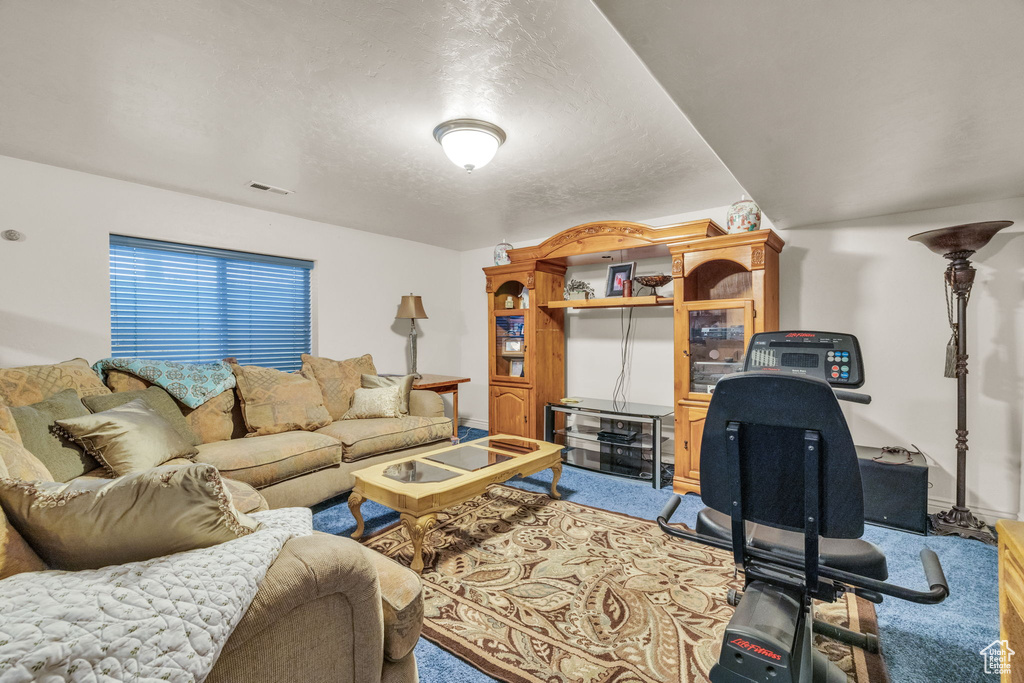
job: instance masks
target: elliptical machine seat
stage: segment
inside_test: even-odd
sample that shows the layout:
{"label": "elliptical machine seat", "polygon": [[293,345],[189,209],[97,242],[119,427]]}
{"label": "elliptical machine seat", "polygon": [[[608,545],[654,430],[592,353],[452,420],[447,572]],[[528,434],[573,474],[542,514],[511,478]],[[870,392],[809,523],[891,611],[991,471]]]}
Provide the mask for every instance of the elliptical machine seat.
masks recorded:
{"label": "elliptical machine seat", "polygon": [[[826,566],[883,581],[888,578],[886,557],[876,545],[862,539],[835,539],[821,538],[819,548],[819,564]],[[791,555],[793,560],[802,561],[804,554],[804,534],[775,528],[746,521],[745,526],[748,544],[756,548],[773,551],[781,555]],[[696,526],[697,533],[731,542],[730,517],[709,508],[704,508],[698,514]]]}

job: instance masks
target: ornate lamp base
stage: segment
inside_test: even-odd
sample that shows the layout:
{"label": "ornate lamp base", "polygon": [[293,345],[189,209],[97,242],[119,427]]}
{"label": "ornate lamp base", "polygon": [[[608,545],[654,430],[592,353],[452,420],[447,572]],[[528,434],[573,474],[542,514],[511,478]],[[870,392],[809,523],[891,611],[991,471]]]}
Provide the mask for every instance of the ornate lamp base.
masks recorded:
{"label": "ornate lamp base", "polygon": [[983,522],[977,519],[969,509],[965,507],[954,506],[949,510],[933,514],[929,516],[932,533],[939,536],[949,536],[954,535],[969,539],[977,540],[990,545],[997,545],[996,538],[988,526]]}

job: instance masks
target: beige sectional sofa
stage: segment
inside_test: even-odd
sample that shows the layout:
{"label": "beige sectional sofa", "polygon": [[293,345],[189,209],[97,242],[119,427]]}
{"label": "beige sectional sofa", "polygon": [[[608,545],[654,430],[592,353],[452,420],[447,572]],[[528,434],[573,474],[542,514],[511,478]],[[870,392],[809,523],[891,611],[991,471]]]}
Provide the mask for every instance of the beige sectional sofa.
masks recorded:
{"label": "beige sectional sofa", "polygon": [[[234,631],[207,681],[216,682],[274,683],[280,681],[375,683],[412,683],[418,680],[413,648],[418,640],[423,618],[421,583],[415,573],[347,538],[318,533],[288,541],[267,574],[252,605]],[[452,421],[444,416],[441,398],[432,392],[412,391],[408,416],[359,420],[338,420],[314,432],[296,431],[248,437],[235,390],[229,390],[193,410],[177,405],[200,442],[196,460],[214,465],[222,474],[237,508],[245,512],[281,507],[314,505],[353,488],[352,472],[370,464],[393,460],[443,444],[452,434]],[[0,406],[28,405],[73,387],[80,396],[108,390],[96,386],[87,362],[78,359],[65,363],[0,371]],[[151,384],[128,373],[109,371],[106,382],[112,392],[145,390]],[[81,475],[87,477],[107,477],[101,467]],[[4,567],[6,546],[0,545],[0,568]]]}
{"label": "beige sectional sofa", "polygon": [[[271,508],[313,505],[350,490],[353,485],[353,472],[369,465],[402,458],[437,446],[452,436],[452,420],[444,416],[443,403],[439,395],[426,391],[412,391],[410,398],[410,415],[402,417],[336,421],[314,432],[294,431],[262,436],[245,437],[246,428],[236,390],[228,390],[199,407],[191,410],[180,405],[189,425],[203,443],[198,446],[197,461],[215,465],[225,477],[248,484],[259,490]],[[124,372],[113,370],[108,372],[107,385],[115,392],[139,390],[150,386],[149,382]]]}

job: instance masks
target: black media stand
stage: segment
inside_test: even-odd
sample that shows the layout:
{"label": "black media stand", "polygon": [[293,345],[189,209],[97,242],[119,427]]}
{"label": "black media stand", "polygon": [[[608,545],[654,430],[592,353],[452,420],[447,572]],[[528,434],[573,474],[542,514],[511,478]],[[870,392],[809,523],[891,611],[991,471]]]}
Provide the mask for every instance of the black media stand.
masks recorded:
{"label": "black media stand", "polygon": [[[662,419],[673,414],[672,407],[633,403],[622,403],[598,399],[583,398],[577,403],[550,402],[545,407],[545,441],[563,445],[563,463],[604,473],[652,482],[654,488],[661,488],[663,477],[661,456],[666,439],[662,434]],[[564,427],[555,429],[555,413],[565,414]]]}

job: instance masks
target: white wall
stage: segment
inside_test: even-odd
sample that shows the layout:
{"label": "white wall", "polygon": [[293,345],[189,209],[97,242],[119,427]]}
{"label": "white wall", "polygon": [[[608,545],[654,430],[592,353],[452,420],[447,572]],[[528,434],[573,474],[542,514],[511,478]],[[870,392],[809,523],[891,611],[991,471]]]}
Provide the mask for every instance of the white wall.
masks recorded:
{"label": "white wall", "polygon": [[[950,503],[954,496],[955,381],[942,376],[948,334],[941,280],[946,260],[905,238],[917,232],[967,222],[1008,219],[1017,222],[978,254],[978,274],[970,306],[970,450],[968,454],[968,504],[990,517],[1016,517],[1024,508],[1021,465],[1024,398],[1024,236],[1024,198],[779,231],[786,244],[781,256],[781,327],[855,333],[861,342],[868,378],[863,390],[875,398],[871,406],[844,405],[856,441],[862,445],[918,445],[933,459],[931,500],[936,506]],[[619,312],[611,310],[568,313],[566,361],[568,395],[607,397],[611,394],[619,367]],[[474,426],[487,426],[486,302],[482,267],[493,264],[490,248],[461,253],[464,335],[461,372],[474,380],[462,392],[460,411]],[[672,331],[670,310],[637,309],[633,322],[638,325],[629,396],[632,401],[672,404]],[[640,221],[654,226],[708,217],[724,226],[726,206],[704,211]],[[600,289],[604,286],[604,267],[596,266],[570,271]],[[668,263],[638,263],[638,273],[667,272]],[[541,235],[516,247],[536,244],[551,235]]]}
{"label": "white wall", "polygon": [[17,229],[28,237],[22,242],[0,241],[0,367],[53,362],[80,356],[92,361],[110,354],[108,238],[113,233],[314,260],[314,351],[338,359],[371,352],[380,372],[406,370],[408,322],[393,319],[402,294],[421,294],[429,319],[418,322],[420,371],[455,374],[459,368],[460,318],[458,252],[446,249],[35,163],[0,156],[0,186],[4,187],[0,210],[0,230]]}
{"label": "white wall", "polygon": [[956,381],[943,377],[946,341],[949,337],[943,291],[943,272],[948,261],[906,238],[921,231],[971,222],[1006,219],[1016,221],[976,255],[977,275],[969,307],[969,400],[968,505],[990,516],[1015,517],[1021,509],[1022,409],[1024,405],[1024,229],[1024,199],[1013,199],[786,230],[780,233],[787,243],[781,258],[781,327],[845,331],[859,337],[866,368],[866,383],[862,390],[874,396],[871,406],[844,404],[856,442],[866,445],[917,445],[937,463],[931,477],[933,502],[951,502],[955,494]]}

